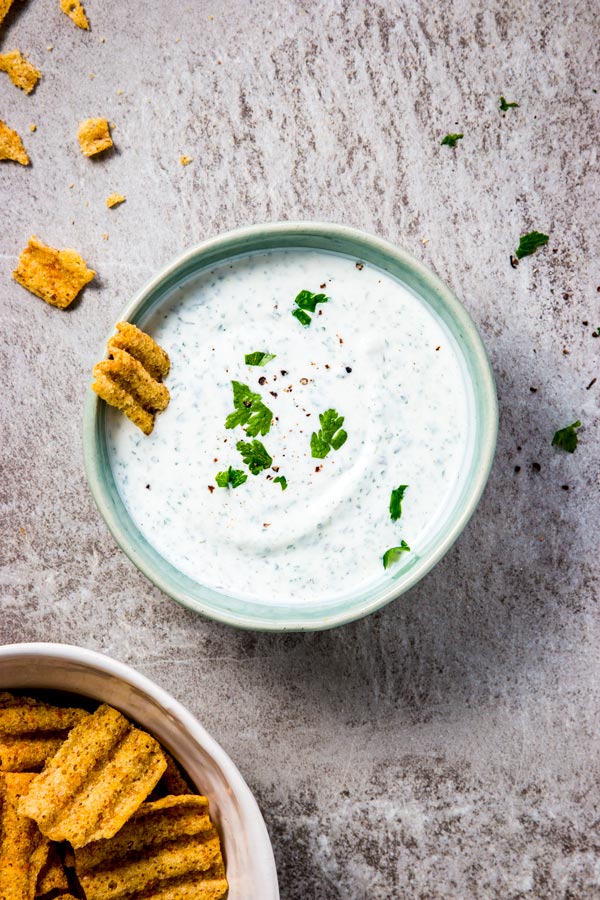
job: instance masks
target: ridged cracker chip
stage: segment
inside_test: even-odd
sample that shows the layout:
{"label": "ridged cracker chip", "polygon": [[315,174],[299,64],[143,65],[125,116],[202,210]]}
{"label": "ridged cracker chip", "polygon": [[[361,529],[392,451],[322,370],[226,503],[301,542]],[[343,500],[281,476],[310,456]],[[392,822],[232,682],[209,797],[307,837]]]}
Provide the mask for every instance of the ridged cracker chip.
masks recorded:
{"label": "ridged cracker chip", "polygon": [[78,849],[91,841],[112,837],[138,808],[155,786],[167,766],[159,744],[154,738],[133,726],[119,712],[104,704],[75,727],[54,757],[48,761],[43,772],[35,777],[27,794],[20,800],[19,811],[35,820],[43,834],[55,841],[67,840]]}
{"label": "ridged cracker chip", "polygon": [[48,856],[48,841],[40,832],[35,822],[21,815],[17,809],[20,799],[30,786],[36,775],[21,773],[2,773],[0,777],[0,899],[5,900],[34,900],[38,876]]}
{"label": "ridged cracker chip", "polygon": [[9,127],[6,123],[0,120],[0,160],[8,160],[17,162],[25,166],[29,165],[29,158],[21,139],[17,132]]}
{"label": "ridged cracker chip", "polygon": [[219,900],[226,895],[228,888],[218,834],[210,818],[208,801],[205,797],[190,795],[166,798],[143,805],[111,840],[95,842],[75,851],[75,870],[88,900],[142,900]]}
{"label": "ridged cracker chip", "polygon": [[41,72],[34,67],[28,60],[24,58],[19,50],[16,49],[0,55],[0,71],[6,72],[15,86],[23,90],[28,94],[32,92],[41,77]]}
{"label": "ridged cracker chip", "polygon": [[14,279],[32,293],[54,306],[64,309],[70,305],[85,285],[93,279],[96,273],[88,267],[80,255],[72,249],[58,250],[44,244],[37,236],[32,236],[29,240],[27,247],[22,251],[17,268],[13,273]]}
{"label": "ridged cracker chip", "polygon": [[81,122],[78,129],[78,138],[81,150],[84,155],[88,157],[93,156],[106,150],[113,146],[113,142],[111,137],[107,120],[102,118],[91,118]]}
{"label": "ridged cracker chip", "polygon": [[55,753],[64,741],[72,727],[89,715],[85,710],[57,707],[25,697],[16,697],[8,693],[2,693],[0,697],[0,771],[17,772],[36,772],[42,769],[47,759]]}
{"label": "ridged cracker chip", "polygon": [[129,322],[120,322],[116,324],[117,334],[112,336],[107,343],[107,351],[112,354],[116,350],[124,350],[140,362],[153,379],[161,380],[167,376],[170,368],[170,363],[168,355],[150,336]]}
{"label": "ridged cracker chip", "polygon": [[84,30],[89,30],[89,24],[83,7],[80,0],[60,0],[61,9],[73,22],[78,27]]}

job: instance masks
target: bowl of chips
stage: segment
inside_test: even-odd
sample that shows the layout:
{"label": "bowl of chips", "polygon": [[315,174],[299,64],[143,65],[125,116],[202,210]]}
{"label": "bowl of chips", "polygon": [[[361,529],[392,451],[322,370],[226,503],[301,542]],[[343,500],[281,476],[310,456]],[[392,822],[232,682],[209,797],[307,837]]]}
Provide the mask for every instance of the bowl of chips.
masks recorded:
{"label": "bowl of chips", "polygon": [[31,643],[0,647],[0,897],[57,897],[93,900],[140,896],[171,900],[192,896],[201,900],[278,900],[279,894],[273,852],[264,821],[252,793],[228,756],[188,711],[162,689],[130,667],[90,650],[61,644]]}

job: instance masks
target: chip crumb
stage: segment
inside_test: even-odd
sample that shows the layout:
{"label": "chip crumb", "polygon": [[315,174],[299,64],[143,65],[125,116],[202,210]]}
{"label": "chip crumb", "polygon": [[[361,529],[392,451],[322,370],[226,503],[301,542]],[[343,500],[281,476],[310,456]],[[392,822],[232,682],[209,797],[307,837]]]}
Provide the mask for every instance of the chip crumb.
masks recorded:
{"label": "chip crumb", "polygon": [[6,72],[15,86],[25,91],[26,94],[30,94],[34,89],[41,77],[41,72],[36,69],[17,49],[0,55],[0,71]]}
{"label": "chip crumb", "polygon": [[102,35],[99,39],[100,43],[105,43],[105,37],[103,36]]}
{"label": "chip crumb", "polygon": [[106,200],[106,204],[108,208],[112,208],[126,201],[126,196],[116,193],[112,193]]}
{"label": "chip crumb", "polygon": [[74,187],[74,183],[70,183],[68,187],[71,189],[75,188]]}
{"label": "chip crumb", "polygon": [[29,129],[32,133],[36,131],[37,129],[37,125],[33,123],[32,122],[29,126]]}
{"label": "chip crumb", "polygon": [[47,51],[50,52],[52,52],[54,48],[53,49],[53,45],[48,45],[47,47]]}
{"label": "chip crumb", "polygon": [[122,88],[118,88],[120,89],[117,89],[116,94],[119,96],[123,95],[124,92]]}
{"label": "chip crumb", "polygon": [[102,233],[101,238],[106,241],[109,239],[109,234],[107,233]]}
{"label": "chip crumb", "polygon": [[96,76],[93,72],[89,74],[89,76],[90,80],[94,80]]}
{"label": "chip crumb", "polygon": [[60,0],[61,9],[71,20],[78,28],[85,30],[89,30],[89,23],[80,0]]}
{"label": "chip crumb", "polygon": [[17,132],[0,120],[0,160],[9,160],[17,162],[24,166],[29,165],[29,158],[21,139]]}
{"label": "chip crumb", "polygon": [[186,166],[190,164],[193,160],[193,157],[189,157],[189,156],[184,155],[180,157],[180,162],[182,166]]}
{"label": "chip crumb", "polygon": [[78,129],[78,138],[82,152],[85,156],[90,157],[106,150],[113,146],[113,142],[109,130],[109,126],[107,120],[102,118],[90,118],[81,122]]}
{"label": "chip crumb", "polygon": [[37,236],[31,236],[27,246],[21,253],[17,267],[13,273],[14,279],[25,288],[51,305],[64,309],[70,305],[85,285],[93,279],[96,273],[88,267],[80,255],[72,249],[58,250],[46,245]]}

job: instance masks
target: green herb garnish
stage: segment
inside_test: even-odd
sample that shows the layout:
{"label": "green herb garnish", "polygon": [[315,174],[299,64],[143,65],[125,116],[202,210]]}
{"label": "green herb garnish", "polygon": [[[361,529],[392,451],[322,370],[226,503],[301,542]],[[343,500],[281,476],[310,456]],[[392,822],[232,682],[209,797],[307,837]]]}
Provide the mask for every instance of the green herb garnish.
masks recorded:
{"label": "green herb garnish", "polygon": [[307,313],[300,309],[294,309],[292,315],[305,327],[311,324],[311,317]]}
{"label": "green herb garnish", "polygon": [[254,440],[250,443],[239,440],[235,447],[240,453],[244,462],[253,475],[257,475],[262,471],[270,467],[273,461],[263,444],[258,440]]}
{"label": "green herb garnish", "polygon": [[463,133],[452,134],[454,133],[449,133],[441,140],[441,145],[446,145],[452,147],[456,147],[457,141],[463,138]]}
{"label": "green herb garnish", "polygon": [[225,425],[226,429],[232,429],[240,425],[245,427],[246,434],[251,437],[255,437],[259,434],[264,436],[269,432],[273,418],[272,411],[264,404],[260,395],[252,391],[248,386],[236,381],[232,381],[233,393],[233,399],[235,410],[227,416]]}
{"label": "green herb garnish", "polygon": [[274,483],[277,483],[281,485],[282,492],[283,490],[284,492],[287,488],[287,480],[285,476],[278,476],[273,479]]}
{"label": "green herb garnish", "polygon": [[547,244],[549,240],[549,236],[545,234],[535,231],[533,231],[525,235],[521,236],[518,248],[515,252],[517,259],[533,254],[538,248]]}
{"label": "green herb garnish", "polygon": [[265,352],[256,351],[245,355],[245,364],[251,366],[265,366],[270,361],[276,358],[276,355]]}
{"label": "green herb garnish", "polygon": [[552,441],[552,446],[557,446],[570,453],[574,452],[578,445],[578,435],[576,429],[581,428],[581,421],[577,420],[576,422],[566,427],[555,432]]}
{"label": "green herb garnish", "polygon": [[397,562],[400,558],[403,552],[410,552],[410,548],[406,542],[402,539],[400,546],[389,548],[384,554],[382,558],[384,569],[385,569]]}
{"label": "green herb garnish", "polygon": [[347,439],[347,432],[341,429],[344,422],[344,417],[338,415],[337,411],[332,408],[319,415],[321,429],[316,433],[312,433],[310,444],[312,457],[321,459],[325,458],[331,449],[339,450]]}
{"label": "green herb garnish", "polygon": [[307,290],[301,290],[294,300],[297,307],[292,313],[301,323],[305,327],[311,324],[311,318],[306,311],[313,313],[315,312],[317,304],[329,302],[329,297],[323,293],[315,294]]}
{"label": "green herb garnish", "polygon": [[235,488],[246,482],[248,476],[241,470],[237,470],[229,466],[228,470],[217,473],[215,480],[218,486],[224,488],[230,487]]}
{"label": "green herb garnish", "polygon": [[396,521],[401,517],[402,511],[402,502],[405,492],[408,487],[407,485],[402,485],[397,488],[392,490],[390,500],[389,508],[391,520]]}
{"label": "green herb garnish", "polygon": [[502,95],[500,98],[500,107],[499,105],[500,110],[504,112],[511,108],[518,108],[520,103],[514,102],[507,102]]}

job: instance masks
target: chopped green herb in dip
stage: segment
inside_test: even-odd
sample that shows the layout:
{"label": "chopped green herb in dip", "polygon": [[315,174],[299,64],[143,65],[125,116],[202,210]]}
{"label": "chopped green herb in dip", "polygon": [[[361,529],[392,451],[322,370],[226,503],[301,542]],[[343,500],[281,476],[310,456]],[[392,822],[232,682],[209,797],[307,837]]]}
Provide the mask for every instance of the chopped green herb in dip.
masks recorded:
{"label": "chopped green herb in dip", "polygon": [[217,473],[215,479],[218,486],[221,487],[228,488],[226,487],[236,488],[247,481],[247,475],[241,470],[234,469],[230,466],[227,470]]}
{"label": "chopped green herb in dip", "polygon": [[398,562],[404,552],[410,552],[410,548],[406,542],[402,539],[400,546],[392,547],[385,552],[382,558],[384,570],[385,569]]}
{"label": "chopped green herb in dip", "polygon": [[311,324],[311,318],[307,312],[315,313],[317,304],[323,304],[329,302],[329,297],[323,293],[315,294],[308,290],[303,290],[299,292],[294,301],[297,307],[292,313],[301,323],[305,327]]}
{"label": "chopped green herb in dip", "polygon": [[344,421],[344,417],[338,415],[337,411],[333,409],[329,409],[318,416],[322,428],[317,433],[312,433],[310,442],[312,458],[324,459],[328,454],[330,449],[339,450],[347,439],[347,434],[342,428]]}
{"label": "chopped green herb in dip", "polygon": [[284,492],[287,488],[287,480],[285,476],[278,476],[273,479],[274,483],[280,484],[282,492],[283,490]]}
{"label": "chopped green herb in dip", "polygon": [[402,485],[397,488],[392,490],[391,494],[389,507],[390,517],[392,521],[396,521],[401,517],[402,511],[402,500],[408,487],[407,485]]}
{"label": "chopped green herb in dip", "polygon": [[240,440],[235,447],[240,453],[251,474],[256,475],[271,466],[273,461],[263,444],[258,440],[254,440],[250,443],[246,442]]}
{"label": "chopped green herb in dip", "polygon": [[245,355],[245,363],[249,366],[265,366],[270,361],[276,358],[276,355],[265,352],[256,351]]}
{"label": "chopped green herb in dip", "polygon": [[449,133],[441,140],[441,145],[446,145],[452,148],[456,146],[458,140],[463,138],[463,133]]}
{"label": "chopped green herb in dip", "polygon": [[518,108],[520,103],[514,102],[507,102],[502,95],[500,98],[500,104],[499,106],[500,110],[504,112],[511,108]]}
{"label": "chopped green herb in dip", "polygon": [[235,412],[228,414],[225,424],[226,429],[232,429],[240,425],[245,427],[246,434],[251,437],[255,437],[259,434],[264,436],[269,432],[273,418],[271,410],[264,404],[260,395],[254,392],[246,385],[234,380],[232,382]]}
{"label": "chopped green herb in dip", "polygon": [[533,231],[525,235],[521,236],[518,248],[515,252],[517,259],[533,254],[538,248],[547,244],[549,240],[549,236],[545,234],[535,231]]}
{"label": "chopped green herb in dip", "polygon": [[578,445],[578,436],[577,431],[581,426],[581,421],[577,420],[577,421],[568,426],[555,432],[552,441],[552,446],[556,446],[570,453],[574,452]]}

